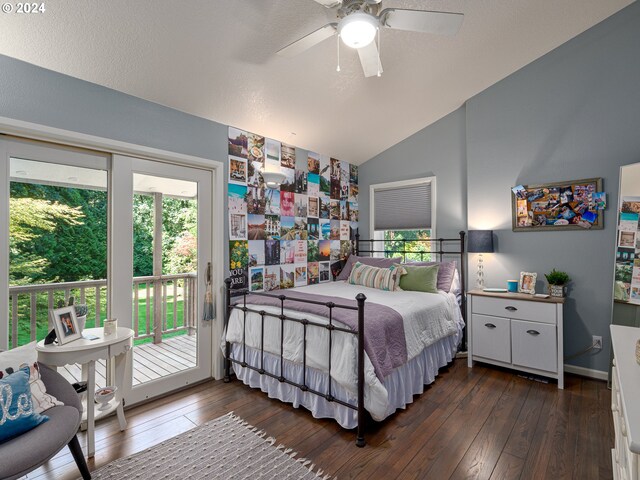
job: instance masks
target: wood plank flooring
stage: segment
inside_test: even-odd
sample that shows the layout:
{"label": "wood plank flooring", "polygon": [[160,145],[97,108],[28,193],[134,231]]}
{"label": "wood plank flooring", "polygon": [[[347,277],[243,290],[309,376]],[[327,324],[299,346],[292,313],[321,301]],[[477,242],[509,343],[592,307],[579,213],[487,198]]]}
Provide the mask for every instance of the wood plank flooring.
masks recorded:
{"label": "wood plank flooring", "polygon": [[[558,390],[555,383],[546,384],[519,377],[514,372],[480,365],[468,370],[465,359],[453,362],[422,395],[414,397],[414,402],[385,421],[370,425],[366,434],[367,447],[360,449],[354,445],[354,432],[341,429],[333,420],[315,420],[308,412],[277,401],[236,381],[226,384],[220,381],[211,381],[125,411],[129,424],[126,432],[119,432],[115,418],[104,419],[96,428],[96,457],[88,462],[92,470],[113,460],[142,450],[228,412],[232,411],[312,462],[328,473],[343,479],[603,479],[612,478],[610,449],[614,445],[610,409],[611,395],[604,382],[568,375],[565,379],[566,390]],[[71,479],[78,475],[69,450],[65,449],[28,478]],[[80,433],[80,443],[85,446],[85,433]]]}
{"label": "wood plank flooring", "polygon": [[[190,336],[185,334],[164,339],[160,344],[148,343],[134,347],[133,367],[133,386],[184,370],[196,366],[196,343],[197,339],[195,335]],[[77,364],[59,367],[58,371],[71,383],[81,381],[81,367]],[[96,362],[96,384],[97,388],[106,386],[105,374],[106,368],[104,359]]]}

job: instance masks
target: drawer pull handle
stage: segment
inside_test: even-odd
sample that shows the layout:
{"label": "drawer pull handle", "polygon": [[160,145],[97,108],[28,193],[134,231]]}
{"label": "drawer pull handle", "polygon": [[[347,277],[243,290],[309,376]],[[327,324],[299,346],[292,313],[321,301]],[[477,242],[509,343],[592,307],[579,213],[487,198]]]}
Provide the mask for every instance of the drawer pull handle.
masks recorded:
{"label": "drawer pull handle", "polygon": [[496,325],[491,323],[486,323],[485,325],[486,327],[491,329],[496,328]]}
{"label": "drawer pull handle", "polygon": [[517,308],[513,306],[508,306],[504,308],[507,310],[510,311],[514,312],[512,311],[517,311]]}
{"label": "drawer pull handle", "polygon": [[532,335],[538,335],[541,333],[535,330],[527,330],[527,334],[528,333]]}

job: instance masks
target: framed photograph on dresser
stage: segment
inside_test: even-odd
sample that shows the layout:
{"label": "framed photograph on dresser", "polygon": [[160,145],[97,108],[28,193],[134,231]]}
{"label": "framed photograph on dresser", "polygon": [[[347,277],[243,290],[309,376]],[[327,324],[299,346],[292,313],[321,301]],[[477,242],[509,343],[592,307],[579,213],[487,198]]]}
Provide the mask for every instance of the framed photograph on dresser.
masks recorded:
{"label": "framed photograph on dresser", "polygon": [[522,293],[535,294],[535,288],[537,277],[537,273],[527,272],[521,272],[520,275],[519,286],[518,291]]}

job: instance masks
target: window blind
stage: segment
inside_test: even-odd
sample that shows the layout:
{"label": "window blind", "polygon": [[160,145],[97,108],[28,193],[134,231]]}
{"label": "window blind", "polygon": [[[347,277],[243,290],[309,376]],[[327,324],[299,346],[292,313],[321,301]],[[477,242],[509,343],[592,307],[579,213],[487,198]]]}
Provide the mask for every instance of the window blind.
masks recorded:
{"label": "window blind", "polygon": [[432,227],[432,207],[431,182],[420,184],[386,189],[374,190],[374,230],[426,229]]}

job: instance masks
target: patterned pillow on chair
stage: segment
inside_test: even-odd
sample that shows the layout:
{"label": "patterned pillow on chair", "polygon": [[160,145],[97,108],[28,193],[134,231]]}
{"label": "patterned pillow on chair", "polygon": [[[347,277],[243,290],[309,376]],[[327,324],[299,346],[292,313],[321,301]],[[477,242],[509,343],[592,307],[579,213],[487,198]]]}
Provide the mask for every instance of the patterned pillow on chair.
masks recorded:
{"label": "patterned pillow on chair", "polygon": [[35,413],[32,401],[32,397],[29,385],[29,378],[30,374],[28,365],[25,365],[17,371],[0,379],[0,442],[6,441],[34,428],[40,424],[47,421],[49,417]]}
{"label": "patterned pillow on chair", "polygon": [[[52,395],[46,392],[46,388],[42,380],[37,362],[30,365],[24,363],[20,365],[20,369],[25,368],[23,367],[29,368],[29,382],[34,410],[37,413],[41,413],[55,406],[65,405]],[[10,367],[4,372],[0,370],[0,380],[7,375],[14,373],[14,369]]]}

